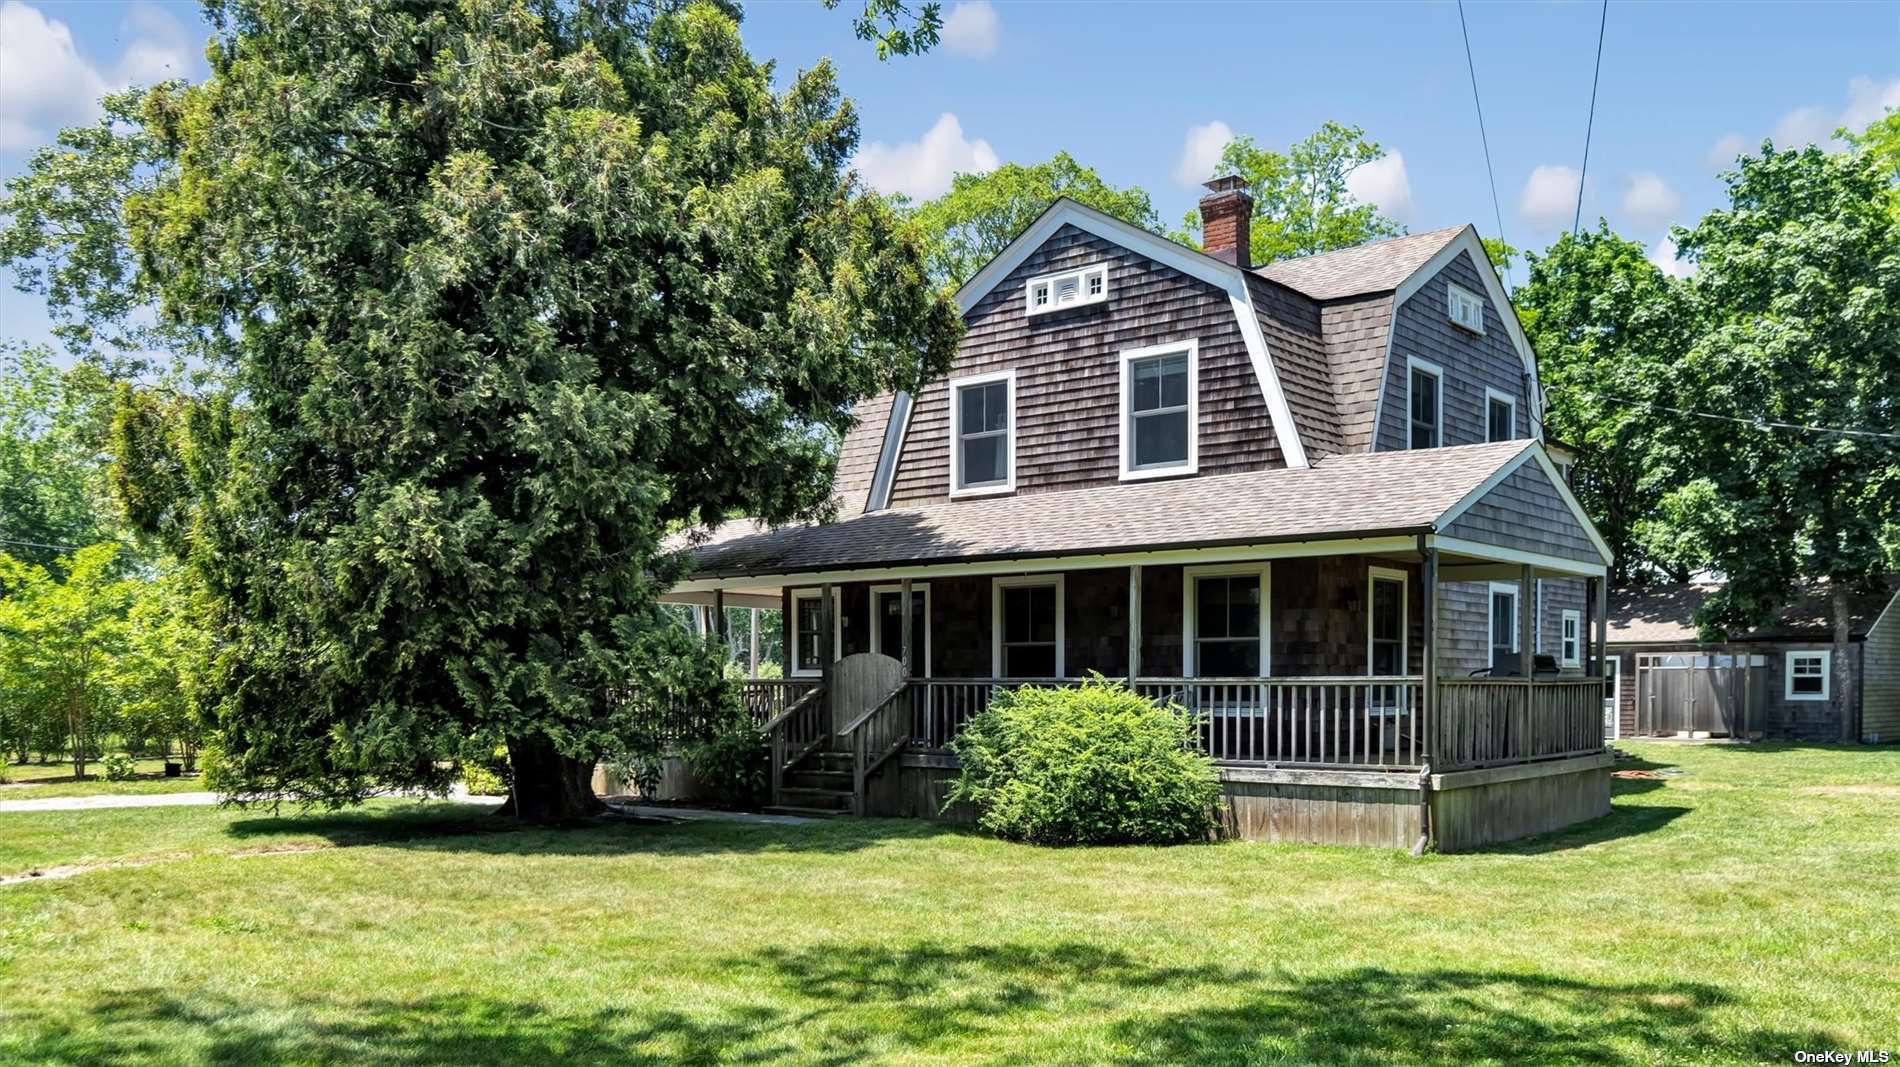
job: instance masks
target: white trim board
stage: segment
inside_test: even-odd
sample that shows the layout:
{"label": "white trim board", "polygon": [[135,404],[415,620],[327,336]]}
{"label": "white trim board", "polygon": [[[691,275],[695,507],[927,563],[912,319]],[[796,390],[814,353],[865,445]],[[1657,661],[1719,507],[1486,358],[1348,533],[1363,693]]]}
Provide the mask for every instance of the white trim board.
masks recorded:
{"label": "white trim board", "polygon": [[894,479],[895,470],[902,443],[908,431],[911,413],[914,407],[914,398],[907,390],[894,394],[878,459],[865,508],[867,512],[881,510],[887,507]]}
{"label": "white trim board", "polygon": [[960,310],[966,314],[1065,224],[1071,226],[1227,291],[1260,390],[1274,422],[1273,428],[1287,467],[1302,468],[1310,465],[1260,326],[1245,271],[1064,197],[1059,199],[957,291]]}

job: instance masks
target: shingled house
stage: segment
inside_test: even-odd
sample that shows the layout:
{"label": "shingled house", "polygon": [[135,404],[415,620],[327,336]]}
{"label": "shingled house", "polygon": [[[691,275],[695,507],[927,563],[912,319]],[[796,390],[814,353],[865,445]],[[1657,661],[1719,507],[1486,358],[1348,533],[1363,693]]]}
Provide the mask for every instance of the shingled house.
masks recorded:
{"label": "shingled house", "polygon": [[1542,444],[1536,360],[1473,227],[1444,229],[1254,268],[1248,263],[1250,200],[1238,179],[1216,180],[1201,203],[1206,249],[1198,252],[1064,199],[1055,204],[958,292],[968,329],[950,375],[917,391],[867,401],[840,453],[837,521],[771,530],[731,522],[694,540],[694,574],[670,594],[678,602],[782,607],[789,678],[747,688],[774,745],[774,787],[786,807],[935,816],[955,764],[944,746],[998,687],[1106,674],[1198,713],[1201,743],[1222,768],[1230,830],[1248,837],[1458,848],[1558,827],[1608,810],[1600,671],[1602,582],[1610,555]]}

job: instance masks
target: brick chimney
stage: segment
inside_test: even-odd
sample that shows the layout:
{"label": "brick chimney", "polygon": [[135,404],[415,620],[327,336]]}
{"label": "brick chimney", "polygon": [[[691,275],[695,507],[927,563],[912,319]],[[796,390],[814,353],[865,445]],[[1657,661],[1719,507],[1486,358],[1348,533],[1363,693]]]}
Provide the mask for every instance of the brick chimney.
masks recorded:
{"label": "brick chimney", "polygon": [[1231,175],[1215,178],[1204,184],[1209,191],[1199,202],[1202,225],[1203,250],[1208,254],[1246,269],[1250,267],[1250,223],[1253,201],[1242,176]]}

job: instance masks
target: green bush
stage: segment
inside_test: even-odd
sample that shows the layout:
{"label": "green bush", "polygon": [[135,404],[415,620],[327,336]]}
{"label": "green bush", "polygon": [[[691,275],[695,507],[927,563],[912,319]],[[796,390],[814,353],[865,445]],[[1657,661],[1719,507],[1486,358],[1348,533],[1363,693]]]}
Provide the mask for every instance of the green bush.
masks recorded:
{"label": "green bush", "polygon": [[461,758],[464,785],[469,794],[483,796],[504,796],[510,794],[512,787],[512,770],[505,744],[476,740],[471,740],[466,746]]}
{"label": "green bush", "polygon": [[124,781],[132,779],[137,773],[135,760],[127,753],[115,752],[105,757],[103,763],[105,776],[108,781]]}
{"label": "green bush", "polygon": [[712,724],[708,736],[685,746],[682,753],[688,769],[711,800],[726,806],[744,809],[757,808],[767,798],[770,744],[748,712],[735,704],[722,713]]}
{"label": "green bush", "polygon": [[1192,718],[1179,706],[1161,706],[1097,675],[1077,688],[1028,687],[994,693],[986,711],[972,720],[951,746],[963,765],[946,803],[970,802],[980,811],[979,826],[1003,838],[1047,844],[1170,843],[1206,840],[1215,828],[1218,779],[1212,762],[1191,749]]}

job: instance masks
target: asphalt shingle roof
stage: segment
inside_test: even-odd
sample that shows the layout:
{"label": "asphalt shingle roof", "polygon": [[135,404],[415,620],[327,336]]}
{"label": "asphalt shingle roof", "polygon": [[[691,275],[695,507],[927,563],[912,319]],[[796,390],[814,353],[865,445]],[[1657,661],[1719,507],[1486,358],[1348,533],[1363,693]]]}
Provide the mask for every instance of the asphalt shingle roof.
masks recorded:
{"label": "asphalt shingle roof", "polygon": [[676,542],[695,556],[694,577],[707,578],[961,560],[1004,559],[1359,535],[1383,531],[1424,530],[1532,442],[1522,440],[1430,450],[1329,456],[1307,469],[1279,469],[957,501],[868,513],[831,523],[766,530],[751,522],[735,522]]}
{"label": "asphalt shingle roof", "polygon": [[1467,227],[1455,226],[1327,252],[1278,261],[1256,269],[1255,273],[1316,300],[1324,301],[1396,289]]}
{"label": "asphalt shingle roof", "polygon": [[[1611,644],[1652,644],[1698,642],[1700,638],[1692,616],[1705,600],[1723,586],[1718,581],[1696,581],[1611,590],[1607,638]],[[1741,640],[1766,640],[1779,638],[1828,640],[1832,633],[1829,588],[1823,581],[1804,585],[1789,604],[1783,607],[1771,623],[1742,635]],[[1864,635],[1900,588],[1900,576],[1893,576],[1884,592],[1850,597],[1851,632],[1857,636]]]}

